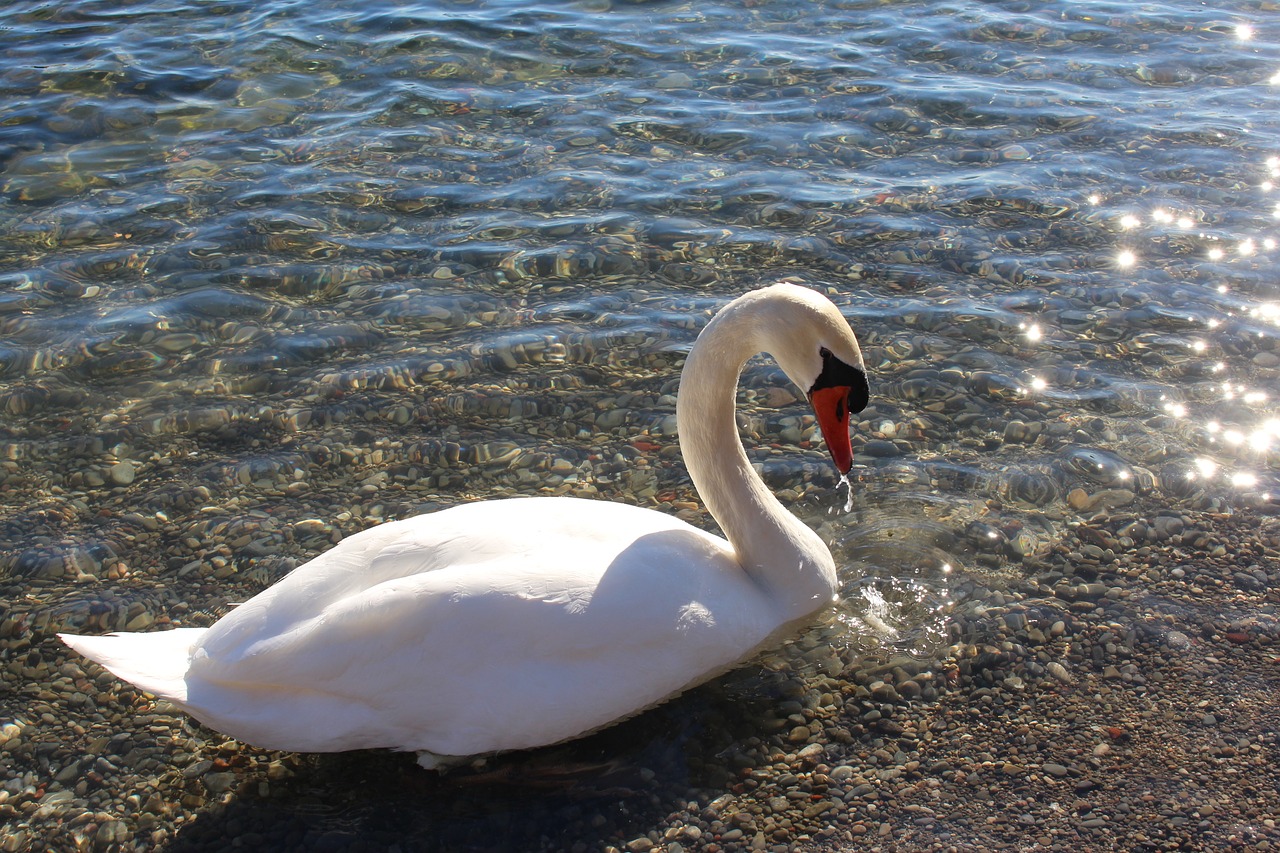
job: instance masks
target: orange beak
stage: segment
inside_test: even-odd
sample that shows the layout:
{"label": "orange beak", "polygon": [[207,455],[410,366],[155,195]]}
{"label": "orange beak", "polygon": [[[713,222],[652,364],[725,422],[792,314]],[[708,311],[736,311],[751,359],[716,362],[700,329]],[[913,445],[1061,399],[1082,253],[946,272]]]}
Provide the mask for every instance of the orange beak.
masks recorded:
{"label": "orange beak", "polygon": [[852,465],[853,457],[849,430],[850,410],[849,401],[852,389],[847,386],[832,386],[811,391],[808,396],[815,413],[821,433],[836,467],[842,475],[848,473]]}

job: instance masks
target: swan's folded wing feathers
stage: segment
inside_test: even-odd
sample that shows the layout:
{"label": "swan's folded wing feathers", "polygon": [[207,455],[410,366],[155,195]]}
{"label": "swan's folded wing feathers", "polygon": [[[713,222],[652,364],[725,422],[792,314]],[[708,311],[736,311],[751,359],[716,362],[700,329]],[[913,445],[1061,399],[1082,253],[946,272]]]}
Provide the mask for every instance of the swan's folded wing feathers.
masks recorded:
{"label": "swan's folded wing feathers", "polygon": [[280,639],[285,647],[291,644],[287,637],[295,638],[314,630],[326,611],[400,578],[433,572],[457,562],[459,553],[468,550],[457,536],[442,535],[417,523],[422,519],[411,519],[366,530],[353,536],[243,604],[211,627],[201,642],[203,667],[216,658],[216,667],[228,670],[267,651],[266,645]]}
{"label": "swan's folded wing feathers", "polygon": [[391,666],[394,658],[404,658],[414,648],[428,649],[437,639],[436,629],[443,622],[434,617],[444,602],[440,579],[426,575],[398,578],[331,602],[317,612],[296,615],[286,624],[272,624],[273,613],[257,614],[238,632],[228,632],[222,644],[203,644],[193,658],[189,677],[226,683],[276,685],[304,685],[308,688],[344,694],[361,668],[374,667],[374,671],[355,681],[366,682],[369,674],[384,673],[390,683],[404,675]]}

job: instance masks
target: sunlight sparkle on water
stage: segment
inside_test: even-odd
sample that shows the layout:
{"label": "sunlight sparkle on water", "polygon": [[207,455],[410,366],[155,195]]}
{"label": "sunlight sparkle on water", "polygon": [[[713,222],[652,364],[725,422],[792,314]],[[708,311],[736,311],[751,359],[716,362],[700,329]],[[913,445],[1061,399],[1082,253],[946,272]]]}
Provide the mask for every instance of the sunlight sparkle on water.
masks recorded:
{"label": "sunlight sparkle on water", "polygon": [[1257,485],[1258,479],[1254,474],[1243,472],[1238,472],[1232,475],[1231,480],[1232,485],[1243,488],[1249,488]]}
{"label": "sunlight sparkle on water", "polygon": [[1028,341],[1034,342],[1042,339],[1042,332],[1040,328],[1037,324],[1032,324],[1026,327],[1024,334]]}
{"label": "sunlight sparkle on water", "polygon": [[1246,23],[1241,23],[1236,26],[1235,30],[1237,38],[1242,41],[1247,41],[1253,38],[1254,32],[1253,25]]}
{"label": "sunlight sparkle on water", "polygon": [[1118,253],[1116,260],[1118,266],[1125,269],[1132,268],[1137,262],[1137,254],[1131,250],[1125,249]]}
{"label": "sunlight sparkle on water", "polygon": [[1126,214],[1120,218],[1120,227],[1126,230],[1132,229],[1136,227],[1140,224],[1140,220],[1137,216],[1130,214]]}

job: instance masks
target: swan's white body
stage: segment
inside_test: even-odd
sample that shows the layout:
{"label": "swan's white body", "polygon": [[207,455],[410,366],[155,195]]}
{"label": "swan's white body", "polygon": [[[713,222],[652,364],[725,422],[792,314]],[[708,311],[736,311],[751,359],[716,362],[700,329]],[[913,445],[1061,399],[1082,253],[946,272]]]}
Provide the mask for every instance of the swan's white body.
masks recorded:
{"label": "swan's white body", "polygon": [[691,353],[682,376],[678,412],[682,448],[694,482],[730,541],[723,540],[660,512],[618,504],[567,498],[521,498],[480,502],[382,525],[348,538],[207,628],[96,637],[62,636],[69,645],[142,689],[170,700],[210,727],[260,747],[301,751],[332,751],[378,747],[418,751],[428,767],[438,759],[539,746],[570,739],[630,716],[722,672],[830,603],[837,579],[830,552],[817,536],[780,506],[752,470],[735,433],[734,388],[745,359],[768,349],[802,389],[817,388],[824,353],[861,372],[861,355],[846,322],[828,300],[800,287],[780,285],[740,297],[709,323]]}

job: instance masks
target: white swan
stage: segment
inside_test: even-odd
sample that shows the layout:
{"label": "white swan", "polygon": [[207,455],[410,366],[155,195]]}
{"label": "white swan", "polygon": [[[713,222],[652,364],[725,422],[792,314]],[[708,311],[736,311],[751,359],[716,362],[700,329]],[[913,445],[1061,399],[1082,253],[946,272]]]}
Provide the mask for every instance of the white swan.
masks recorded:
{"label": "white swan", "polygon": [[170,701],[208,726],[258,747],[304,752],[380,748],[416,751],[425,767],[486,753],[535,747],[574,738],[636,714],[731,668],[832,602],[837,582],[833,558],[821,539],[780,505],[753,470],[736,434],[734,390],[745,360],[767,350],[810,399],[836,468],[847,473],[852,461],[848,418],[867,403],[867,382],[858,343],[843,317],[827,298],[799,286],[780,284],[743,295],[722,309],[699,335],[683,369],[677,411],[681,447],[694,484],[729,542],[660,512],[604,501],[542,497],[479,502],[386,524],[353,535],[208,627],[94,637],[60,635],[69,646],[140,688]]}

